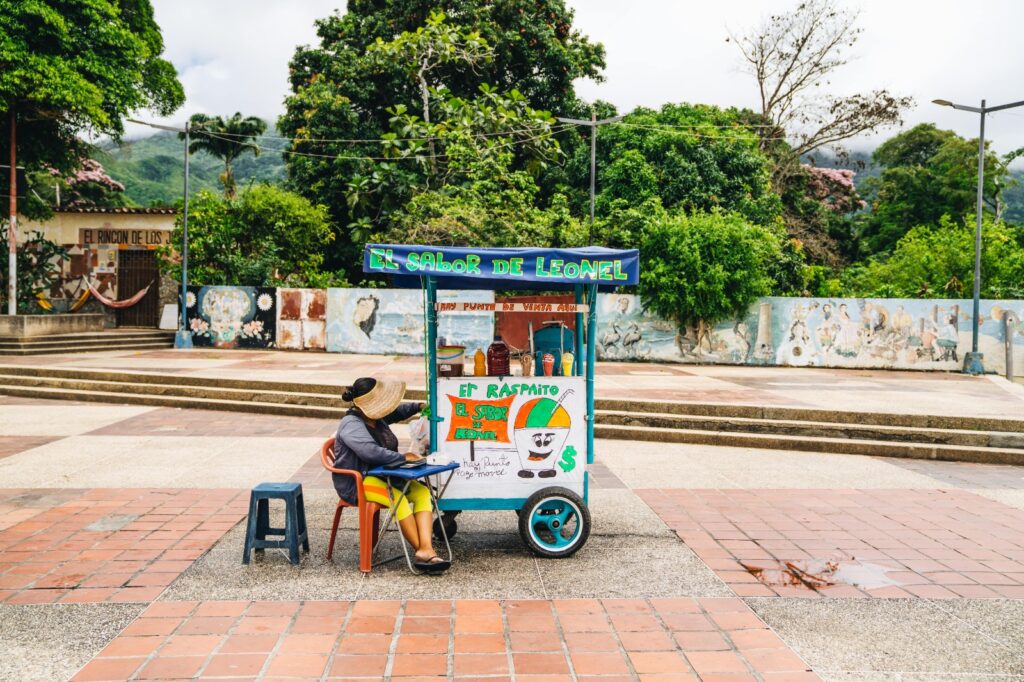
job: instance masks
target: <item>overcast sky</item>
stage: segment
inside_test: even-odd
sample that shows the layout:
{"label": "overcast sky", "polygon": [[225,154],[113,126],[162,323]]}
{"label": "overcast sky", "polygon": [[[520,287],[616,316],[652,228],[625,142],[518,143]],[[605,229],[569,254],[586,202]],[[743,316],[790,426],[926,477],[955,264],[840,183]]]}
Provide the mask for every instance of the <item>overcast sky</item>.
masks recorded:
{"label": "overcast sky", "polygon": [[[929,120],[968,137],[977,137],[978,115],[933,105],[936,97],[976,106],[984,96],[990,106],[1024,99],[1024,42],[1019,37],[1024,21],[1024,3],[1020,0],[851,0],[847,6],[860,8],[863,36],[854,49],[855,59],[836,74],[830,87],[835,95],[884,88],[916,98],[917,106],[905,115],[906,126]],[[736,47],[725,41],[729,29],[736,31],[759,24],[765,15],[793,7],[798,0],[631,0],[566,0],[576,11],[575,26],[607,48],[606,82],[579,81],[576,88],[582,97],[609,100],[625,112],[638,105],[652,106],[681,101],[756,107],[754,80],[742,71]],[[343,0],[154,0],[156,16],[165,36],[166,56],[176,65],[187,96],[186,106],[169,120],[181,123],[191,113],[228,114],[238,111],[274,120],[281,112],[287,89],[287,66],[296,45],[315,43],[314,20],[343,6]],[[986,135],[1001,153],[1024,145],[1024,107],[988,116]],[[876,141],[860,139],[851,146],[865,146]],[[130,135],[142,132],[133,126]]]}

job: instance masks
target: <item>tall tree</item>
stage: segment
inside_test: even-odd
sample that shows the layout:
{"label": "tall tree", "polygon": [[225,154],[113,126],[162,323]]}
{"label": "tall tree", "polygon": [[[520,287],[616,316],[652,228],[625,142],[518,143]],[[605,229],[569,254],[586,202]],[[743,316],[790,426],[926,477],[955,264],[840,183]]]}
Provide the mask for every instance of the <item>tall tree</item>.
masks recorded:
{"label": "tall tree", "polygon": [[[748,111],[682,103],[664,105],[658,110],[640,107],[627,114],[620,123],[599,127],[597,142],[597,181],[596,212],[606,219],[656,196],[667,210],[679,208],[689,211],[720,209],[737,212],[753,222],[764,225],[775,223],[779,218],[781,205],[770,184],[771,161],[759,148],[759,134],[746,125],[753,115]],[[571,188],[576,210],[584,215],[589,197],[590,150],[588,145],[575,145],[565,170],[565,181]],[[613,217],[608,228],[615,230],[617,219]]]}
{"label": "tall tree", "polygon": [[[450,60],[431,69],[427,90],[443,85],[449,96],[475,100],[485,84],[504,94],[517,89],[533,108],[564,114],[578,107],[572,84],[578,77],[599,79],[604,63],[604,50],[572,27],[573,13],[559,0],[349,0],[345,14],[335,14],[317,22],[319,45],[298,47],[291,63],[290,79],[292,91],[278,125],[283,134],[296,140],[288,157],[289,178],[295,188],[328,207],[339,234],[366,213],[361,206],[355,214],[349,204],[351,178],[366,172],[366,163],[357,157],[382,157],[383,136],[391,133],[395,106],[404,106],[406,111],[423,111],[423,82],[410,71],[408,55],[378,48],[367,50],[379,40],[391,44],[404,32],[415,36],[436,9],[445,12],[459,42],[469,34],[491,48],[490,60]],[[339,238],[330,259],[335,267],[349,266],[358,255],[349,239]],[[517,156],[514,166],[524,168],[529,159]],[[414,166],[415,160],[396,164],[401,169]],[[367,144],[352,140],[382,140]]]}
{"label": "tall tree", "polygon": [[[731,36],[757,83],[762,117],[765,122],[763,147],[774,154],[779,161],[775,175],[776,186],[783,184],[789,175],[799,170],[799,159],[824,146],[836,147],[844,141],[862,134],[900,123],[900,112],[914,103],[910,97],[895,95],[884,89],[860,94],[837,96],[822,92],[835,71],[848,62],[847,52],[854,47],[863,30],[857,25],[858,11],[842,8],[838,0],[802,0],[792,11],[770,16],[760,27],[745,33]],[[789,144],[777,144],[773,141],[783,132],[787,137]]]}
{"label": "tall tree", "polygon": [[[964,139],[952,131],[939,129],[933,124],[920,124],[891,138],[878,147],[873,154],[874,161],[883,167],[881,174],[864,182],[863,187],[871,206],[871,211],[860,219],[861,245],[866,255],[891,251],[903,235],[914,225],[936,225],[944,215],[958,222],[974,213],[977,187],[977,140]],[[1000,207],[1002,191],[1011,180],[1007,163],[1013,158],[1003,159],[988,151],[985,160],[984,208],[993,213]]]}
{"label": "tall tree", "polygon": [[[0,0],[0,110],[5,114],[0,125],[0,158],[10,159],[10,166],[22,165],[31,170],[40,170],[45,165],[68,173],[86,155],[78,133],[106,134],[116,139],[123,133],[123,118],[131,111],[148,108],[166,116],[183,103],[184,95],[173,65],[159,57],[164,46],[148,0]],[[14,313],[16,273],[16,199],[11,195],[8,227],[9,263],[8,311]]]}
{"label": "tall tree", "polygon": [[161,58],[164,43],[148,0],[0,0],[0,110],[6,114],[0,122],[0,148],[7,157],[11,115],[16,120],[19,163],[39,170],[45,165],[67,172],[73,171],[87,154],[77,134],[108,135],[116,139],[123,134],[123,118],[134,110],[149,109],[166,116],[183,104],[184,94],[173,65]]}
{"label": "tall tree", "polygon": [[[250,152],[256,156],[260,155],[260,147],[253,141],[265,132],[267,127],[266,121],[254,116],[243,117],[241,113],[237,113],[226,119],[220,116],[213,117],[200,113],[195,114],[189,119],[191,139],[188,152],[206,151],[224,162],[224,171],[220,176],[226,198],[233,198],[237,192],[232,167],[233,162],[243,153]],[[185,137],[183,133],[178,133],[181,140]]]}

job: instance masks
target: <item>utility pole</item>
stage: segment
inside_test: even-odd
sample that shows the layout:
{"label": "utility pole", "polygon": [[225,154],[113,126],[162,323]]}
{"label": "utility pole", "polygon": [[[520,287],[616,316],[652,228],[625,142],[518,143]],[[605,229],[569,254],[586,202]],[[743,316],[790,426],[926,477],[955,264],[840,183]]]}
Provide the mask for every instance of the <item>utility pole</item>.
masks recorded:
{"label": "utility pole", "polygon": [[180,302],[180,327],[175,337],[175,348],[184,348],[189,349],[193,347],[191,334],[188,329],[187,316],[188,253],[188,213],[189,191],[189,148],[191,127],[188,121],[183,129],[131,119],[126,119],[130,122],[162,130],[184,134],[184,188],[182,221],[183,227],[183,240],[181,253],[182,261],[182,272]]}
{"label": "utility pole", "polygon": [[614,123],[622,120],[623,116],[616,116],[598,120],[592,107],[592,112],[590,120],[585,120],[561,117],[555,117],[560,122],[583,126],[589,126],[591,131],[590,138],[590,206],[588,236],[588,243],[593,244],[593,226],[595,215],[596,164],[596,132],[598,126]]}
{"label": "utility pole", "polygon": [[16,116],[13,104],[9,113],[10,137],[9,190],[9,215],[8,238],[9,253],[8,274],[8,315],[17,315],[17,284],[16,280],[17,272],[17,197],[16,144]]}
{"label": "utility pole", "polygon": [[948,100],[936,99],[933,103],[979,114],[980,120],[976,209],[975,258],[973,289],[972,348],[970,353],[965,354],[963,372],[974,375],[984,374],[983,355],[979,350],[980,302],[983,199],[985,142],[985,118],[987,113],[1023,106],[1024,101],[1017,102],[991,107],[986,107],[986,100],[981,100],[981,107],[956,104]]}

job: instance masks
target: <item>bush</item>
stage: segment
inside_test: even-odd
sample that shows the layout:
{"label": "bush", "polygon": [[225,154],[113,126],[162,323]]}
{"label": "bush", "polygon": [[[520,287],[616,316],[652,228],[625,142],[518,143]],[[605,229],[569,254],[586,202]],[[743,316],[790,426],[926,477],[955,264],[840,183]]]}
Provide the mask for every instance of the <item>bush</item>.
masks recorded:
{"label": "bush", "polygon": [[[344,278],[321,270],[324,249],[334,238],[325,209],[296,194],[272,185],[261,184],[253,186],[232,200],[209,191],[199,192],[189,200],[189,276],[192,281],[205,285],[294,286],[321,286],[344,283]],[[180,277],[180,265],[168,246],[161,251],[172,278]],[[183,237],[180,212],[171,243],[180,244]]]}
{"label": "bush", "polygon": [[[955,222],[945,215],[937,226],[918,226],[913,228],[898,241],[890,256],[876,257],[843,272],[843,285],[848,295],[874,297],[964,298],[972,296],[973,288],[975,228],[973,218],[966,220],[967,225]],[[1018,298],[1024,296],[1024,250],[1013,228],[986,218],[982,233],[982,298]]]}
{"label": "bush", "polygon": [[645,227],[641,249],[642,264],[639,289],[645,307],[662,317],[676,322],[680,328],[702,321],[709,323],[742,314],[760,297],[772,293],[776,283],[772,275],[772,268],[784,258],[779,237],[768,229],[751,224],[738,214],[715,211],[710,213],[699,212],[689,216],[681,212],[665,214]]}

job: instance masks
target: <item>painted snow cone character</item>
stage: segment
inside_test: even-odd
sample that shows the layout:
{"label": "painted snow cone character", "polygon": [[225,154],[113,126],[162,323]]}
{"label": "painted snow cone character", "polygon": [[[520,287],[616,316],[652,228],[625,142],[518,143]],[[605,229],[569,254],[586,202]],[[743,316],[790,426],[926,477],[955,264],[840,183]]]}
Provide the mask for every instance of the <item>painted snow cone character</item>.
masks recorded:
{"label": "painted snow cone character", "polygon": [[557,472],[555,468],[559,454],[568,437],[571,425],[571,421],[568,411],[560,404],[572,390],[563,393],[557,401],[550,398],[539,398],[528,401],[518,411],[514,425],[514,439],[521,465],[518,475],[522,478],[550,478],[555,476]]}

